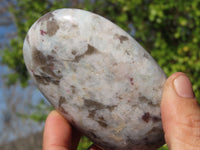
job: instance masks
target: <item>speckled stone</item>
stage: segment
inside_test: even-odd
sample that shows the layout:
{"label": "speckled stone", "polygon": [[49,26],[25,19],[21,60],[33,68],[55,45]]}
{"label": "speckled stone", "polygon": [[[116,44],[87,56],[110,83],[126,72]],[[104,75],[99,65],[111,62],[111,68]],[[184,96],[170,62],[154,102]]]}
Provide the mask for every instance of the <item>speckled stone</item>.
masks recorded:
{"label": "speckled stone", "polygon": [[25,40],[23,49],[25,62],[31,76],[40,90],[56,109],[60,111],[65,118],[74,126],[93,141],[106,149],[125,150],[129,150],[141,145],[151,145],[163,140],[163,134],[160,113],[160,103],[163,87],[166,77],[162,70],[148,53],[130,36],[120,28],[108,20],[98,15],[86,11],[75,9],[58,9],[43,16],[33,24],[28,33]]}

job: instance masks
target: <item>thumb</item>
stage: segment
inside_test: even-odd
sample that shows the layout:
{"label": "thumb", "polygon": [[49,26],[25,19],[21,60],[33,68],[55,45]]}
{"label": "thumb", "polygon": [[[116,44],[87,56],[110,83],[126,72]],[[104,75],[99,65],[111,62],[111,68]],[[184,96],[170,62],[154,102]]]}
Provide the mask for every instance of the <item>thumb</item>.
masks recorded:
{"label": "thumb", "polygon": [[168,146],[170,150],[193,150],[200,149],[200,111],[198,103],[195,97],[193,92],[192,87],[190,80],[184,73],[179,72],[170,76],[167,80],[164,88],[163,95],[161,103],[161,112],[164,132],[165,134],[165,139]]}

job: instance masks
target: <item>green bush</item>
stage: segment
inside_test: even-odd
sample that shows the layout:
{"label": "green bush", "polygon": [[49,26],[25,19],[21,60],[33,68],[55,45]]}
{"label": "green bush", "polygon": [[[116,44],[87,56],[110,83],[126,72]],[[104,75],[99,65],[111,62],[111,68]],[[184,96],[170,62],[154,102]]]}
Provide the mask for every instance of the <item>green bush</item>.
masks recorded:
{"label": "green bush", "polygon": [[29,77],[24,64],[22,53],[23,41],[28,30],[33,23],[40,17],[47,12],[60,8],[67,7],[75,7],[91,11],[101,15],[109,19],[117,24],[136,38],[137,41],[146,48],[156,60],[161,67],[168,76],[173,73],[179,71],[187,73],[192,81],[195,93],[198,99],[200,99],[200,82],[196,82],[199,80],[200,68],[200,54],[199,50],[200,44],[200,8],[199,10],[200,0],[181,1],[165,0],[160,1],[158,0],[131,0],[127,1],[119,0],[86,0],[82,2],[69,0],[56,0],[58,1],[46,0],[42,1],[38,0],[17,0],[14,6],[10,7],[10,11],[13,15],[17,30],[17,37],[11,40],[10,44],[4,52],[2,56],[2,63],[7,65],[13,70],[12,74],[6,75],[9,86],[19,81],[23,87],[27,86],[27,82]]}

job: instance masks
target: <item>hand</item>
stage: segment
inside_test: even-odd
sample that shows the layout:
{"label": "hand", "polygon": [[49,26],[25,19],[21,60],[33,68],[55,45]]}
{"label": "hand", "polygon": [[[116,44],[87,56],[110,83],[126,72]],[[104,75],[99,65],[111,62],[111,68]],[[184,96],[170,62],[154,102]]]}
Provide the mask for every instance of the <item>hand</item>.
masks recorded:
{"label": "hand", "polygon": [[76,148],[80,139],[81,136],[79,132],[72,128],[68,122],[56,111],[55,110],[51,112],[47,118],[45,125],[44,133],[43,138],[43,150],[76,150]]}
{"label": "hand", "polygon": [[[81,135],[76,129],[72,128],[68,122],[56,111],[54,109],[48,116],[45,125],[44,133],[43,138],[43,150],[76,150],[77,147],[80,139]],[[101,150],[101,149],[94,145],[93,145],[88,149],[91,150]]]}
{"label": "hand", "polygon": [[[166,142],[170,150],[195,150],[200,149],[200,111],[199,106],[193,92],[191,84],[189,78],[185,74],[181,73],[176,73],[172,75],[167,79],[164,89],[161,104],[161,113]],[[76,130],[72,128],[69,124],[60,114],[55,111],[50,113],[47,119],[45,126],[43,141],[43,150],[76,150],[79,140],[81,135]],[[91,146],[90,150],[101,150],[95,146]],[[146,150],[150,148],[144,146],[137,150]]]}
{"label": "hand", "polygon": [[161,114],[163,125],[165,136],[165,140],[170,150],[195,150],[200,149],[200,108],[198,103],[194,95],[192,88],[192,86],[188,77],[184,74],[179,72],[172,75],[168,78],[164,88],[163,97],[161,103]]}

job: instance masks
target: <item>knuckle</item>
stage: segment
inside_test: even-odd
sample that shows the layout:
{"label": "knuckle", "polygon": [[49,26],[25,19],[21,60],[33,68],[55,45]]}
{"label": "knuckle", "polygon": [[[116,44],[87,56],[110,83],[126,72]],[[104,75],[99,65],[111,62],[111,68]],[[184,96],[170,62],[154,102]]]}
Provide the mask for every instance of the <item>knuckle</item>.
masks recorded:
{"label": "knuckle", "polygon": [[187,116],[186,117],[186,125],[191,128],[200,128],[200,115],[196,114],[191,114]]}
{"label": "knuckle", "polygon": [[177,127],[179,131],[179,134],[175,137],[184,143],[189,145],[192,146],[196,146],[200,147],[200,115],[196,114],[190,114],[186,116],[185,117],[182,121],[183,122],[175,122],[177,123]]}

